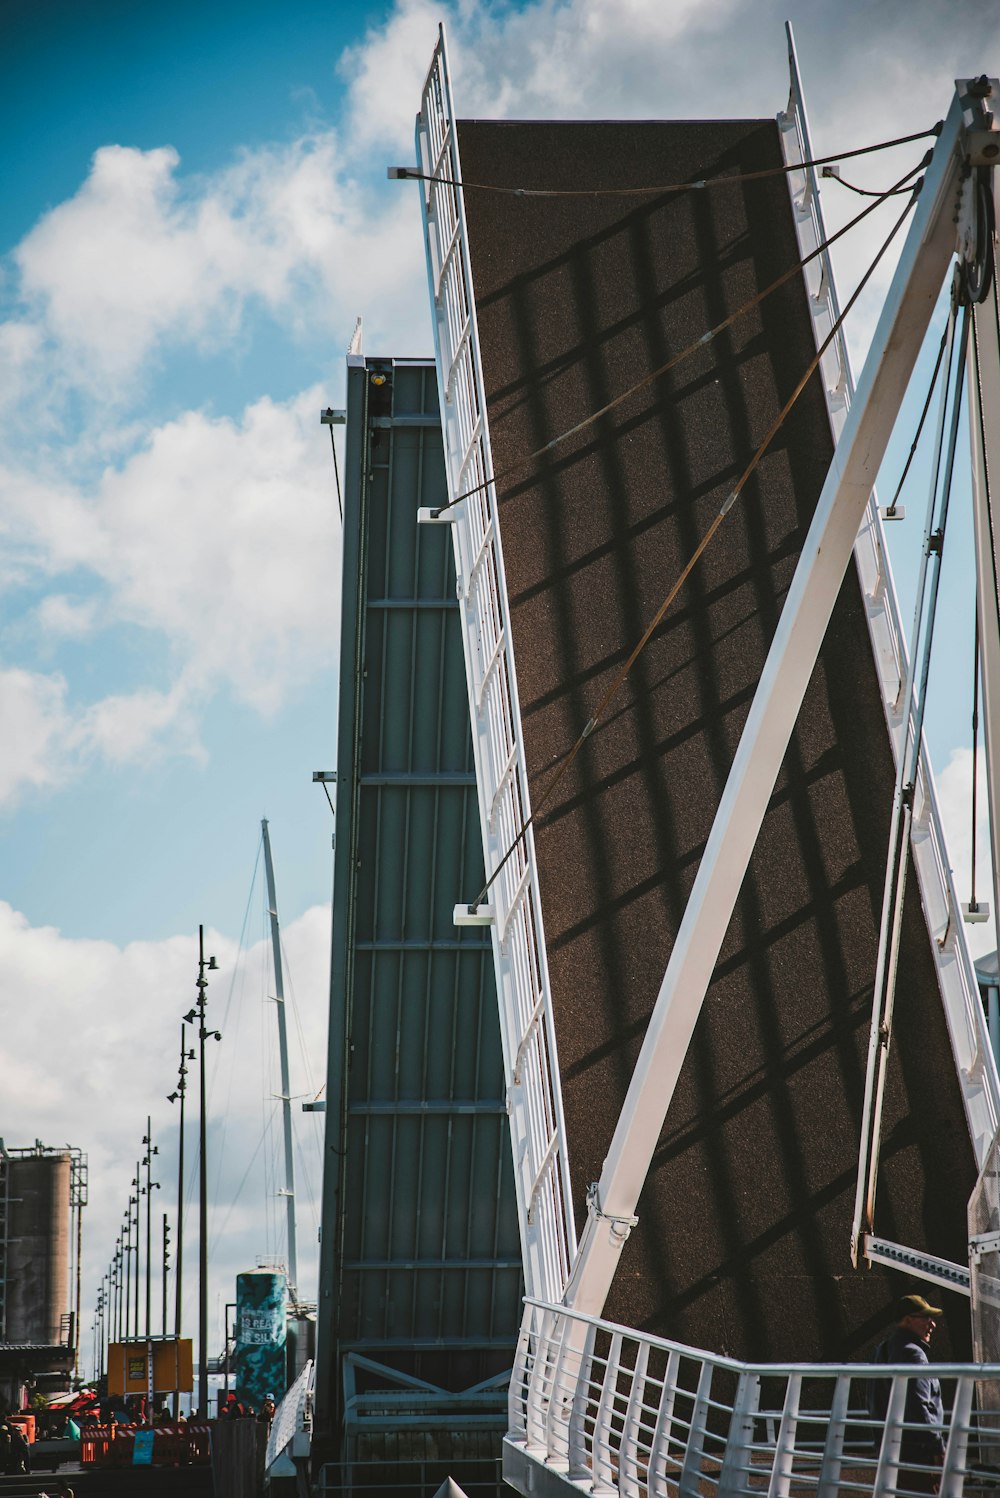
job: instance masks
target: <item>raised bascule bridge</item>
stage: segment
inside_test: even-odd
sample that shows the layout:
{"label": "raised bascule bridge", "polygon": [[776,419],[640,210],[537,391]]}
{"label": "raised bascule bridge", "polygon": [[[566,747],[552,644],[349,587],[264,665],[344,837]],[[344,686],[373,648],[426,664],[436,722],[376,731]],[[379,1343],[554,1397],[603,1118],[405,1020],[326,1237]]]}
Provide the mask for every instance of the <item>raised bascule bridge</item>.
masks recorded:
{"label": "raised bascule bridge", "polygon": [[[903,246],[857,389],[850,369],[813,153],[791,37],[791,95],[777,120],[537,123],[457,119],[442,32],[420,104],[416,165],[389,174],[417,180],[425,228],[445,483],[415,496],[421,547],[450,540],[455,571],[451,620],[462,641],[484,873],[455,828],[452,947],[491,953],[525,1295],[504,1426],[504,1478],[521,1493],[733,1494],[962,1492],[1000,1453],[999,1084],[920,730],[953,472],[969,448],[977,546],[979,653],[990,805],[1000,796],[1000,639],[989,471],[1000,472],[1000,323],[994,266],[993,163],[1000,155],[996,80],[959,80],[942,124],[901,142],[911,169],[875,200],[878,244]],[[909,1369],[893,1373],[886,1421],[873,1423],[864,1408],[862,1365],[901,1291],[917,1287],[946,1308],[935,1344],[947,1403],[943,1470],[917,1473],[899,1460]],[[916,617],[907,644],[886,555],[875,478],[933,319],[941,335],[924,441],[934,453]],[[350,1237],[350,974],[343,974],[327,1142],[338,1159],[337,1231]],[[391,427],[392,361],[356,361]],[[480,1395],[502,1342],[495,1316],[481,1336]],[[343,1295],[345,1264],[325,1248],[321,1298]],[[360,714],[368,674],[355,647],[351,713]],[[494,1226],[488,1273],[507,1273]]]}

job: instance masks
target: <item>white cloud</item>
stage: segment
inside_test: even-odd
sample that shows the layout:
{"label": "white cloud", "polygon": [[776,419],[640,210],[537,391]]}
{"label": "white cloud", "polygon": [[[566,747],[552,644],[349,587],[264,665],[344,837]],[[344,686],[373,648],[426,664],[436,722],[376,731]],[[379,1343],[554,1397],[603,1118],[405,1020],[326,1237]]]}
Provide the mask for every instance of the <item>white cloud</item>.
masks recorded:
{"label": "white cloud", "polygon": [[[960,747],[953,750],[946,766],[936,777],[939,804],[958,896],[961,902],[967,903],[971,896],[972,846],[972,752],[970,748]],[[993,887],[992,856],[989,823],[986,770],[984,758],[981,753],[978,758],[977,794],[976,853],[975,871],[977,903],[987,903],[990,908],[990,921],[964,926],[968,944],[974,958],[993,952],[997,947],[995,899]]]}
{"label": "white cloud", "polygon": [[186,753],[204,761],[206,756],[199,740],[196,715],[192,709],[191,695],[183,679],[167,692],[144,688],[127,693],[106,696],[79,714],[79,735],[84,751],[100,755],[109,764],[123,764],[140,759],[147,761],[168,751]]}
{"label": "white cloud", "polygon": [[285,405],[265,398],[246,409],[238,421],[191,412],[155,430],[122,467],[107,467],[92,494],[20,473],[0,474],[0,513],[6,516],[9,546],[44,586],[53,575],[82,572],[102,593],[75,603],[60,592],[44,597],[35,612],[36,624],[51,636],[80,638],[100,625],[143,629],[168,645],[175,675],[167,689],[146,684],[126,693],[112,691],[95,702],[69,705],[66,681],[11,671],[4,681],[7,695],[17,694],[20,707],[1,753],[0,798],[9,798],[21,783],[51,783],[54,751],[69,766],[72,755],[97,753],[113,762],[138,757],[165,740],[181,752],[197,752],[196,709],[222,687],[266,714],[335,659],[339,614],[339,535],[331,460],[319,422],[322,393],[312,389]]}
{"label": "white cloud", "polygon": [[685,80],[676,55],[694,38],[716,30],[740,8],[740,0],[542,0],[521,8],[470,3],[442,5],[423,0],[400,0],[384,24],[370,28],[362,44],[344,52],[338,69],[350,95],[350,132],[352,141],[412,152],[413,123],[439,20],[445,17],[459,116],[530,118],[673,117],[678,79],[694,92],[694,80]]}
{"label": "white cloud", "polygon": [[228,169],[201,178],[184,177],[177,151],[167,147],[146,151],[111,144],[96,151],[89,175],[74,196],[48,212],[14,250],[25,315],[5,325],[0,358],[24,388],[40,386],[48,368],[60,383],[127,402],[136,399],[132,381],[148,372],[149,361],[188,345],[207,353],[239,350],[250,312],[263,310],[302,332],[324,325],[333,337],[350,325],[356,311],[370,309],[382,326],[413,324],[421,259],[415,205],[399,193],[383,192],[377,202],[351,176],[336,134],[326,130],[284,146],[247,151]]}
{"label": "white cloud", "polygon": [[26,790],[51,787],[66,769],[72,737],[71,720],[66,707],[67,682],[59,675],[41,675],[14,667],[0,671],[0,722],[4,726],[0,738],[0,805],[9,804]]}
{"label": "white cloud", "polygon": [[[425,0],[401,0],[339,64],[346,89],[344,130],[314,129],[291,144],[245,151],[225,169],[193,178],[170,145],[147,151],[110,143],[98,151],[78,192],[46,213],[16,249],[5,295],[23,302],[0,330],[0,388],[17,392],[0,483],[0,532],[6,541],[1,577],[62,590],[31,605],[33,620],[53,645],[113,625],[148,631],[160,659],[166,643],[172,669],[125,692],[108,679],[100,699],[81,704],[63,682],[43,700],[37,676],[29,722],[0,792],[51,781],[55,747],[121,759],[164,747],[197,753],[199,711],[223,687],[265,713],[331,661],[339,599],[329,457],[315,416],[330,392],[311,391],[288,404],[261,398],[232,420],[193,410],[153,429],[137,411],[151,370],[180,347],[241,358],[262,310],[293,336],[329,329],[332,352],[343,347],[357,311],[366,313],[366,347],[418,353],[429,349],[417,188],[384,183],[385,160],[411,160],[413,117],[441,9]],[[783,102],[786,79],[778,0],[750,8],[745,0],[543,0],[518,8],[460,0],[445,7],[459,114],[565,117],[769,114]],[[799,44],[813,111],[815,143],[823,149],[927,124],[947,103],[949,68],[969,66],[957,29],[930,6],[919,28],[890,6],[877,35],[835,22],[820,8],[801,5]],[[871,251],[872,236],[863,234],[840,259],[846,291]],[[67,388],[83,403],[84,429],[69,440],[59,421]],[[853,326],[855,347],[862,350],[874,319],[868,295]],[[841,222],[858,200],[827,191],[831,223]],[[877,158],[851,169],[860,181],[882,180],[886,164]],[[63,577],[78,567],[85,573],[86,604]]]}
{"label": "white cloud", "polygon": [[101,482],[93,512],[95,542],[85,560],[104,576],[117,617],[164,634],[197,683],[226,683],[260,710],[274,710],[290,685],[297,687],[333,659],[339,610],[338,532],[330,455],[320,440],[321,391],[311,390],[286,405],[264,398],[246,409],[239,423],[191,412],[154,432],[146,446],[118,470],[108,470]]}
{"label": "white cloud", "polygon": [[[77,1144],[89,1155],[90,1197],[84,1224],[84,1288],[89,1302],[114,1249],[149,1113],[161,1187],[153,1206],[175,1218],[177,1112],[166,1100],[176,1083],[181,1012],[197,976],[197,948],[191,936],[117,946],[105,941],[67,939],[55,927],[34,927],[8,904],[0,901],[0,990],[5,994],[5,1025],[0,1041],[0,1069],[5,1079],[5,1144],[21,1148],[40,1138],[50,1145]],[[234,1275],[271,1249],[263,1233],[266,1141],[250,1171],[240,1203],[233,1200],[260,1139],[275,1087],[269,1074],[275,1039],[273,1008],[263,996],[271,991],[269,941],[260,941],[242,953],[235,942],[218,933],[206,932],[207,950],[217,955],[220,969],[209,990],[209,1019],[223,1031],[223,1041],[208,1054],[213,1281],[229,1300]],[[329,908],[316,906],[284,929],[283,944],[293,998],[289,1047],[293,1095],[315,1091],[314,1069],[325,1051]],[[315,1295],[315,1239],[310,1191],[319,1181],[315,1122],[296,1111],[295,1131],[310,1167],[299,1180],[302,1279],[306,1294]],[[191,1063],[188,1102],[188,1163],[196,1166],[197,1063]],[[190,1204],[186,1236],[187,1266],[196,1264],[197,1204]],[[188,1272],[189,1297],[196,1295],[196,1274]],[[189,1299],[188,1335],[194,1330],[193,1299]]]}
{"label": "white cloud", "polygon": [[42,633],[48,637],[81,639],[91,634],[97,625],[97,605],[93,599],[75,599],[65,594],[54,593],[46,596],[41,602],[36,612],[37,623]]}

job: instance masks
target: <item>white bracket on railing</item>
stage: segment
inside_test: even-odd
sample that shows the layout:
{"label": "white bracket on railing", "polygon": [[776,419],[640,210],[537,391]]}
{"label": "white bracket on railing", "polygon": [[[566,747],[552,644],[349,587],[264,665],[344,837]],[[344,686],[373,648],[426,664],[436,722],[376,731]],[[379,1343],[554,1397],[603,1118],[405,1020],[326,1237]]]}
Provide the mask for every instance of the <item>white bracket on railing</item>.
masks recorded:
{"label": "white bracket on railing", "polygon": [[466,903],[455,905],[453,912],[453,924],[458,927],[491,925],[495,918],[494,908],[490,903],[479,905]]}
{"label": "white bracket on railing", "polygon": [[987,1253],[1000,1252],[1000,1230],[970,1237],[969,1242],[970,1260],[977,1262]]}
{"label": "white bracket on railing", "polygon": [[874,1262],[879,1262],[898,1269],[904,1269],[910,1274],[967,1296],[971,1295],[970,1271],[966,1266],[938,1258],[868,1234],[864,1239],[863,1256]]}

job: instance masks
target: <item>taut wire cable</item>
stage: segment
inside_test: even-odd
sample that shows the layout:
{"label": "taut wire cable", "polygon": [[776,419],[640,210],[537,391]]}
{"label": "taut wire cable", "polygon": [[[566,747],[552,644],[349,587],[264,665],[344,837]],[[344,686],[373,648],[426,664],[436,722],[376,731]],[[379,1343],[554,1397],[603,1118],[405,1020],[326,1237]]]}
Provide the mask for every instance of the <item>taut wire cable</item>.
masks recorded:
{"label": "taut wire cable", "polygon": [[[506,468],[450,499],[432,512],[436,519],[463,501],[505,480],[533,461],[586,429],[708,345],[742,316],[751,311],[861,222],[927,164],[927,155],[906,173],[897,183],[801,260],[795,262],[778,278],[693,342],[593,413],[536,449],[508,464]],[[919,191],[919,183],[911,191]]]}
{"label": "taut wire cable", "polygon": [[948,325],[946,324],[940,343],[932,375],[922,411],[917,426],[915,435],[891,502],[886,508],[887,517],[895,517],[897,502],[901,493],[917,449],[936,385],[944,354],[948,335]]}
{"label": "taut wire cable", "polygon": [[705,551],[756,469],[852,309],[916,202],[917,188],[900,215],[790,396],[772,422],[765,436],[676,579],[649,624],[606,690],[596,709],[573,745],[554,769],[546,786],[532,812],[487,880],[476,900],[469,905],[470,911],[482,903],[490,888],[540,814],[575,759],[587,738],[593,733],[611,700],[616,696],[639,656],[660,624],[695,566]]}
{"label": "taut wire cable", "polygon": [[969,909],[971,914],[978,910],[976,894],[977,810],[978,727],[979,723],[979,667],[980,649],[978,606],[975,612],[973,675],[972,742],[971,850],[970,891]]}
{"label": "taut wire cable", "polygon": [[393,168],[393,175],[399,180],[417,180],[434,184],[525,198],[584,198],[652,196],[755,181],[835,163],[940,135],[944,122],[938,121],[934,126],[912,134],[823,157],[739,174],[659,185],[588,189],[556,189],[513,187],[496,184],[467,181],[423,172],[414,167]]}

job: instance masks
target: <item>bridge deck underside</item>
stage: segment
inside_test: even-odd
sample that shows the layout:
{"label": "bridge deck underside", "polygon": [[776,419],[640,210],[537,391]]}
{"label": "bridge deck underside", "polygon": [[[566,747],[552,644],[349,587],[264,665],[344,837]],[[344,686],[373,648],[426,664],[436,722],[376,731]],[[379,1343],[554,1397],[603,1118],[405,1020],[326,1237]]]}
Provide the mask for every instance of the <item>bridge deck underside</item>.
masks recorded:
{"label": "bridge deck underside", "polygon": [[[467,188],[466,205],[527,759],[536,801],[790,393],[814,352],[806,293],[799,275],[704,349],[571,440],[505,478],[508,467],[642,379],[773,281],[798,257],[786,181],[778,175],[761,181],[637,197],[520,198]],[[846,578],[669,1113],[606,1313],[615,1320],[744,1358],[846,1358],[868,1344],[899,1281],[850,1269],[848,1247],[893,765],[859,589],[853,569]],[[721,792],[833,448],[822,389],[814,377],[632,675],[543,812],[536,839],[577,1219],[583,1221],[586,1184],[597,1179]],[[877,1230],[884,1236],[960,1261],[974,1164],[922,914],[911,873],[888,1092]],[[689,124],[459,124],[465,183],[576,189],[667,184],[735,175],[781,164],[777,127],[769,120]],[[953,1351],[967,1353],[967,1305],[948,1295]]]}

